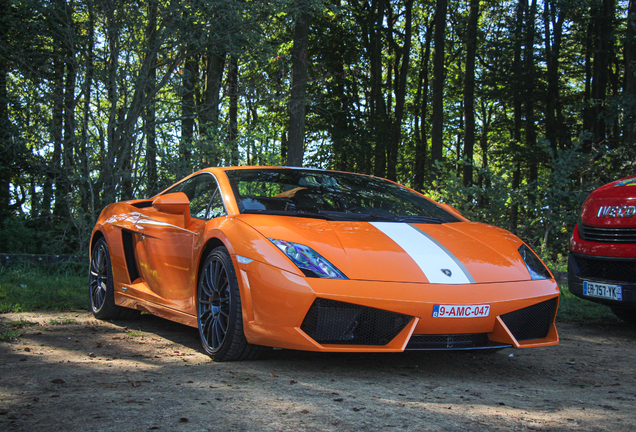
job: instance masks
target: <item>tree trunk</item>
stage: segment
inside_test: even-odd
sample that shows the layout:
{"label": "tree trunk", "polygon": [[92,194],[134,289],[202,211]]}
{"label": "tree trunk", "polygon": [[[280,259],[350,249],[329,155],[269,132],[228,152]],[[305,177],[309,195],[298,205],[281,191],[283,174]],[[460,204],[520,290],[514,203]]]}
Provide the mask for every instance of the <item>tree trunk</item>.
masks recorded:
{"label": "tree trunk", "polygon": [[373,170],[373,174],[380,177],[386,177],[386,138],[390,132],[390,127],[388,123],[386,102],[384,98],[383,89],[383,58],[382,54],[383,50],[383,42],[382,44],[385,15],[385,11],[387,6],[385,0],[372,0],[371,9],[369,18],[370,24],[370,36],[367,50],[370,62],[371,87],[370,92],[370,114],[369,118],[371,122],[370,128],[373,130],[374,151],[373,152],[374,159]]}
{"label": "tree trunk", "polygon": [[[513,93],[513,141],[511,144],[512,159],[514,160],[514,166],[513,177],[511,187],[513,191],[519,190],[520,185],[521,165],[520,161],[524,158],[521,151],[522,105],[523,93],[516,82],[510,82],[510,88]],[[523,76],[522,56],[523,24],[524,14],[527,8],[527,1],[520,1],[517,6],[514,34],[513,73],[518,76]],[[519,203],[513,199],[510,208],[510,223],[509,230],[515,233],[517,230],[519,215]]]}
{"label": "tree trunk", "polygon": [[287,166],[303,166],[304,149],[306,90],[308,78],[308,49],[309,29],[311,16],[307,10],[309,6],[304,0],[298,3],[301,10],[297,13],[294,31],[294,41],[292,51],[292,74],[291,93],[289,115],[289,133],[287,145]]}
{"label": "tree trunk", "polygon": [[107,144],[106,153],[102,159],[102,165],[99,180],[98,178],[97,190],[102,190],[102,202],[98,207],[102,207],[102,203],[107,204],[116,201],[116,192],[115,185],[117,181],[116,172],[114,165],[115,158],[118,152],[118,146],[119,142],[116,138],[116,132],[118,125],[118,97],[119,93],[117,80],[119,55],[120,51],[120,36],[121,32],[118,14],[115,3],[105,3],[106,15],[106,41],[108,52],[108,56],[105,81],[107,88],[107,99],[109,107],[107,129]]}
{"label": "tree trunk", "polygon": [[195,87],[198,77],[198,60],[194,53],[194,48],[190,47],[188,50],[188,56],[185,61],[182,84],[183,88],[181,106],[182,104],[180,156],[181,157],[184,171],[182,174],[188,174],[192,169],[192,151],[194,139],[195,109],[196,109],[195,100]]}
{"label": "tree trunk", "polygon": [[[482,99],[481,108],[483,122],[482,133],[479,141],[481,152],[482,166],[481,164],[482,173],[486,173],[488,171],[489,157],[489,144],[488,135],[492,118],[492,114],[493,110],[492,107],[487,107]],[[487,208],[489,204],[488,196],[491,185],[491,180],[489,176],[487,177],[480,173],[478,177],[478,186],[484,190],[481,194],[478,205],[482,208]]]}
{"label": "tree trunk", "polygon": [[91,101],[92,89],[95,71],[94,65],[95,59],[94,49],[95,43],[95,19],[94,15],[93,2],[90,0],[87,3],[88,11],[87,40],[85,62],[85,75],[83,93],[83,103],[82,107],[80,136],[78,145],[79,153],[78,157],[80,166],[79,172],[81,181],[79,183],[80,204],[83,211],[89,220],[93,220],[96,217],[95,212],[95,200],[93,194],[93,183],[90,177],[90,163],[88,152],[90,147],[89,142],[89,127],[91,112]]}
{"label": "tree trunk", "polygon": [[415,102],[414,128],[416,141],[415,148],[414,185],[414,189],[420,191],[424,190],[424,183],[426,171],[427,153],[427,145],[426,122],[428,102],[429,76],[429,65],[431,42],[433,31],[432,22],[428,22],[425,40],[425,48],[422,49],[421,58],[421,64],[419,70],[418,85]]}
{"label": "tree trunk", "polygon": [[477,45],[477,27],[480,11],[479,12],[480,0],[471,0],[466,39],[466,67],[464,85],[464,149],[463,182],[464,186],[471,186],[473,183],[473,158],[475,138],[475,114],[474,103],[475,81],[475,61]]}
{"label": "tree trunk", "polygon": [[199,111],[199,116],[201,133],[204,138],[203,143],[204,147],[202,151],[205,165],[210,166],[218,166],[220,152],[218,147],[219,127],[219,114],[220,94],[226,55],[225,53],[218,53],[215,44],[214,46],[211,42],[206,55],[206,70],[204,100]]}
{"label": "tree trunk", "polygon": [[62,162],[63,132],[63,127],[64,113],[63,109],[64,99],[64,66],[63,59],[60,53],[56,51],[53,63],[53,107],[52,112],[51,135],[53,143],[53,152],[49,174],[53,187],[54,204],[53,209],[53,215],[62,218],[66,217],[66,201],[65,192],[66,188],[63,181]]}
{"label": "tree trunk", "polygon": [[[63,165],[62,163],[65,191],[65,196],[69,197],[71,193],[71,178],[75,176],[75,164],[74,151],[76,148],[76,143],[75,132],[76,128],[75,111],[76,106],[75,93],[76,82],[78,66],[76,56],[76,39],[73,18],[73,12],[66,0],[62,1],[63,7],[63,32],[64,42],[63,46],[65,69],[64,97],[63,108],[64,112],[63,143]],[[70,212],[70,201],[65,203],[68,212]]]}
{"label": "tree trunk", "polygon": [[603,0],[593,3],[590,9],[592,46],[591,53],[592,58],[590,83],[589,102],[591,106],[584,111],[584,129],[589,131],[593,134],[592,142],[587,142],[583,149],[589,151],[592,145],[603,142],[606,137],[606,125],[603,116],[602,105],[606,98],[609,78],[610,52],[611,39],[613,35],[613,24],[615,9],[614,0]]}
{"label": "tree trunk", "polygon": [[229,108],[229,131],[228,140],[230,144],[230,149],[229,161],[231,165],[238,165],[238,121],[238,60],[235,55],[231,55],[230,60],[230,64],[228,74],[228,82],[230,103]]}
{"label": "tree trunk", "polygon": [[530,184],[529,191],[529,196],[530,202],[535,203],[537,187],[539,158],[538,159],[539,150],[537,147],[536,125],[534,111],[535,70],[534,51],[535,29],[535,21],[537,5],[537,0],[532,0],[526,15],[526,27],[524,57],[526,83],[525,111],[526,129],[526,150],[529,157],[529,164],[528,183]]}
{"label": "tree trunk", "polygon": [[445,72],[444,61],[445,51],[444,47],[447,6],[447,0],[437,0],[436,4],[434,46],[435,48],[433,62],[433,97],[432,110],[431,161],[432,165],[431,172],[431,182],[438,178],[439,171],[435,163],[443,161],[443,137],[444,119],[443,106]]}
{"label": "tree trunk", "polygon": [[544,18],[545,38],[545,54],[547,66],[547,82],[548,80],[547,93],[545,99],[545,111],[546,137],[550,144],[554,153],[560,145],[563,148],[565,144],[563,130],[566,126],[562,123],[563,119],[563,114],[561,110],[560,98],[559,73],[559,61],[563,26],[565,13],[562,5],[558,11],[554,0],[545,0],[543,13]]}
{"label": "tree trunk", "polygon": [[[627,101],[636,101],[636,0],[630,0],[627,22],[627,28],[624,49],[625,72],[624,76],[623,91],[624,95],[623,99]],[[627,103],[626,112],[623,129],[623,144],[626,146],[633,146],[636,142],[636,102]]]}
{"label": "tree trunk", "polygon": [[[156,84],[156,67],[158,59],[155,55],[154,62],[148,72],[145,95],[148,100],[144,113],[144,129],[146,141],[146,195],[151,196],[158,192],[157,148],[156,137],[156,120],[155,101],[154,97],[148,97],[152,90]],[[146,29],[146,34],[148,45],[152,47],[157,44],[157,28],[158,0],[149,0],[148,7],[148,23]]]}
{"label": "tree trunk", "polygon": [[[0,156],[0,191],[0,220],[4,220],[11,215],[10,202],[10,188],[11,174],[8,155],[11,142],[11,137],[8,105],[7,82],[7,78],[9,66],[4,50],[0,50]],[[8,46],[8,30],[4,18],[0,22],[0,46]],[[0,10],[5,11],[9,11],[9,2],[6,0],[0,0]]]}
{"label": "tree trunk", "polygon": [[397,84],[395,112],[395,118],[393,128],[392,141],[388,149],[388,156],[387,177],[392,180],[396,181],[397,177],[396,169],[398,158],[398,151],[401,140],[401,133],[406,91],[407,77],[411,47],[412,8],[413,4],[413,0],[407,0],[405,14],[405,36],[404,45],[402,49],[402,60],[397,78],[398,82]]}

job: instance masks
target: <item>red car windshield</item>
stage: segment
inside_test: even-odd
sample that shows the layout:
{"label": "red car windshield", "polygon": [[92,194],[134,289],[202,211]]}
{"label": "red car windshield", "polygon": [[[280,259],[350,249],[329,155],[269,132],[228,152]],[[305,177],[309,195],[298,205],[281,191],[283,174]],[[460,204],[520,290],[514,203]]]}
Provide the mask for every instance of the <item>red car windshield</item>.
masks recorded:
{"label": "red car windshield", "polygon": [[241,213],[258,213],[320,218],[338,220],[382,220],[425,223],[437,223],[458,222],[459,219],[433,202],[401,186],[379,178],[354,174],[305,169],[243,169],[225,171],[230,182]]}

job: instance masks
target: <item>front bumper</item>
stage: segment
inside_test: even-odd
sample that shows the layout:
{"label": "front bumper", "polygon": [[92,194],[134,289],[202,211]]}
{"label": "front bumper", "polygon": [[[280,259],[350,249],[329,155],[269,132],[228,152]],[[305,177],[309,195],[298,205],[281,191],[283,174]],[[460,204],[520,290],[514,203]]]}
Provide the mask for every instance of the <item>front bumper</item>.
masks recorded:
{"label": "front bumper", "polygon": [[[612,306],[629,307],[636,308],[636,258],[628,258],[597,256],[571,252],[568,261],[568,287],[571,293],[581,298],[592,301]],[[583,281],[595,282],[621,286],[623,301],[618,301],[588,296],[583,295]]]}
{"label": "front bumper", "polygon": [[[452,285],[305,278],[256,261],[246,264],[236,263],[243,305],[245,334],[250,343],[283,348],[317,351],[378,352],[397,352],[409,349],[464,349],[549,346],[558,344],[558,336],[554,322],[558,305],[558,287],[554,280],[523,281],[499,283]],[[485,317],[459,318],[437,318],[433,316],[434,305],[490,305],[490,313]]]}

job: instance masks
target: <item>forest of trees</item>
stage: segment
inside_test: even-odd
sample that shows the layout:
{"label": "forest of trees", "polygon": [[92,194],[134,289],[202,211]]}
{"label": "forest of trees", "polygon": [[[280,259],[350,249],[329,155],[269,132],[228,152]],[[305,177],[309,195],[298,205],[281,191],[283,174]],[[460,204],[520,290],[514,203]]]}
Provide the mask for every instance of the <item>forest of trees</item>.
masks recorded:
{"label": "forest of trees", "polygon": [[564,253],[582,201],[595,186],[636,172],[636,6],[633,0],[143,0],[0,0],[0,252],[86,254],[89,234],[102,207],[117,200],[148,197],[195,170],[216,165],[293,165],[352,171],[390,178],[458,208],[469,218],[497,225],[515,232],[552,261]]}

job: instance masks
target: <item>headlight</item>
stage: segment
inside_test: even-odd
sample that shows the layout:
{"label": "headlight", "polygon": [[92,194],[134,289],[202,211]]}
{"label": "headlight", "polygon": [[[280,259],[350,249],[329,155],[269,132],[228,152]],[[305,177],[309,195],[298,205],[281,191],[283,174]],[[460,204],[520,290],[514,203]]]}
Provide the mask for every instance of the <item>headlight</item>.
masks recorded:
{"label": "headlight", "polygon": [[306,277],[332,278],[335,279],[346,279],[348,278],[334,266],[319,254],[308,246],[281,240],[268,239],[273,243],[301,270]]}
{"label": "headlight", "polygon": [[533,251],[529,247],[524,244],[519,247],[518,250],[530,274],[532,280],[548,279],[552,277],[549,271]]}

